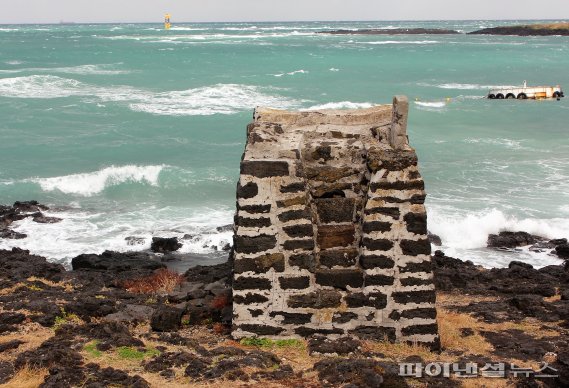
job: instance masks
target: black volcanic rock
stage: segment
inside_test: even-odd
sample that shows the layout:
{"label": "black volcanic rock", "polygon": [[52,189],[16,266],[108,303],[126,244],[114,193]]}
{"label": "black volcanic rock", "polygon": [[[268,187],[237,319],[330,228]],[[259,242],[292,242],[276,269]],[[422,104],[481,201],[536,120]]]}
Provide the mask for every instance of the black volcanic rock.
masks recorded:
{"label": "black volcanic rock", "polygon": [[317,33],[323,34],[338,35],[430,35],[453,34],[459,34],[459,32],[455,30],[441,29],[413,28],[399,28],[395,29],[370,29],[348,30],[341,29],[339,30],[321,31]]}
{"label": "black volcanic rock", "polygon": [[513,232],[505,231],[498,234],[499,235],[489,234],[487,242],[487,246],[493,248],[512,248],[534,244],[544,239],[538,236],[532,235],[526,232]]}
{"label": "black volcanic rock", "polygon": [[72,264],[73,270],[107,271],[116,272],[139,270],[154,270],[167,267],[164,264],[157,261],[150,254],[138,252],[129,252],[123,253],[111,251],[106,251],[99,255],[93,254],[82,254],[72,259]]}
{"label": "black volcanic rock", "polygon": [[156,237],[152,237],[151,250],[154,252],[160,252],[160,253],[176,251],[183,245],[177,241],[179,240],[175,237],[167,238]]}

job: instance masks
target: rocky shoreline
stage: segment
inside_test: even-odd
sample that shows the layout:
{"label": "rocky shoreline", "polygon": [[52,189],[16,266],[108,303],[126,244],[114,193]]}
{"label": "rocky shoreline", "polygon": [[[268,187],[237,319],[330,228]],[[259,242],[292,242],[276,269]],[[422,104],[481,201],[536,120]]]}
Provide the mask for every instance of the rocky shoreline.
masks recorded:
{"label": "rocky shoreline", "polygon": [[552,24],[542,24],[526,25],[506,26],[487,28],[467,33],[473,35],[505,35],[528,36],[569,36],[569,23],[556,23]]}
{"label": "rocky shoreline", "polygon": [[[79,255],[72,260],[72,271],[22,249],[0,250],[0,382],[12,387],[27,386],[58,387],[77,386],[94,387],[107,386],[128,387],[173,386],[224,387],[228,386],[309,387],[368,387],[389,386],[408,387],[423,384],[448,387],[461,386],[460,379],[438,376],[399,376],[399,363],[471,363],[481,368],[490,363],[506,363],[504,385],[527,387],[561,387],[569,385],[569,264],[548,266],[536,270],[530,264],[514,261],[506,268],[487,269],[437,252],[431,257],[437,294],[436,306],[441,342],[440,352],[414,344],[381,342],[376,339],[344,337],[333,341],[322,335],[314,335],[305,339],[275,340],[264,338],[245,338],[238,342],[230,338],[233,299],[231,290],[232,266],[230,261],[215,265],[193,267],[183,273],[174,272],[156,254],[149,252],[111,252]],[[488,247],[513,250],[528,245],[569,260],[567,239],[548,240],[522,232],[503,232],[488,238]],[[11,207],[2,207],[4,231],[17,217],[30,216],[46,207],[35,202],[19,203]],[[557,377],[537,378],[532,375],[516,375],[511,371],[522,367],[538,370],[546,361]],[[175,239],[155,239],[153,250],[167,254],[179,244]],[[437,236],[430,235],[431,242],[437,243]]]}

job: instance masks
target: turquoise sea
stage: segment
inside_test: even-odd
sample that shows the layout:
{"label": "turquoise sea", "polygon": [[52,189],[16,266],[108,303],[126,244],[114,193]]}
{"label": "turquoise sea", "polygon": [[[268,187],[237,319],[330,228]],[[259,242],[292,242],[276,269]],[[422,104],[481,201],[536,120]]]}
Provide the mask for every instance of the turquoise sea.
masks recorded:
{"label": "turquoise sea", "polygon": [[[428,193],[429,229],[442,237],[445,253],[488,266],[503,266],[515,258],[540,266],[560,262],[547,254],[494,252],[484,248],[487,235],[502,230],[522,230],[552,238],[569,237],[569,97],[558,101],[484,100],[490,86],[530,84],[569,86],[569,37],[515,37],[448,35],[376,36],[333,36],[316,34],[321,30],[336,29],[417,27],[449,28],[464,31],[519,22],[475,21],[425,22],[348,22],[176,24],[167,32],[158,24],[36,25],[1,25],[0,35],[0,203],[35,199],[54,208],[47,214],[64,218],[60,224],[36,224],[27,219],[16,224],[15,230],[31,235],[25,240],[0,240],[0,249],[18,246],[62,263],[81,253],[149,248],[151,236],[185,236],[182,251],[214,260],[222,255],[214,252],[231,240],[231,232],[218,232],[215,228],[232,223],[239,163],[245,142],[245,128],[256,105],[293,109],[366,107],[391,102],[393,94],[406,94],[412,102],[409,129],[411,143],[417,150]],[[145,237],[145,244],[128,246],[125,237]]]}

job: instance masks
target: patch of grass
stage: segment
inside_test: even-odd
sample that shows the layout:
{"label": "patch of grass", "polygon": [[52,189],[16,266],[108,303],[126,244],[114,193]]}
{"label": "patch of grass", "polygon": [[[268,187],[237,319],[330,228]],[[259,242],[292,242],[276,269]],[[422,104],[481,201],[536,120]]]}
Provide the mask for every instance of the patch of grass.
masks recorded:
{"label": "patch of grass", "polygon": [[69,324],[82,324],[83,322],[76,314],[72,313],[67,313],[64,309],[63,307],[60,308],[61,314],[55,318],[55,322],[53,326],[53,330],[58,330],[62,325]]}
{"label": "patch of grass", "polygon": [[32,291],[40,291],[44,290],[42,288],[38,286],[33,284],[28,284],[30,285],[25,286]]}
{"label": "patch of grass", "polygon": [[306,347],[304,341],[297,339],[285,339],[273,340],[265,338],[253,337],[249,338],[244,338],[240,340],[240,344],[246,346],[251,346],[269,348],[277,347],[278,348],[297,348],[301,349]]}
{"label": "patch of grass", "polygon": [[116,352],[119,358],[129,360],[141,360],[147,357],[155,356],[160,354],[159,350],[153,349],[146,349],[143,351],[138,350],[134,348],[130,347],[123,346],[116,349]]}
{"label": "patch of grass", "polygon": [[97,358],[102,356],[102,352],[97,349],[96,347],[99,342],[98,340],[95,340],[88,343],[84,346],[83,350],[93,357],[97,357]]}

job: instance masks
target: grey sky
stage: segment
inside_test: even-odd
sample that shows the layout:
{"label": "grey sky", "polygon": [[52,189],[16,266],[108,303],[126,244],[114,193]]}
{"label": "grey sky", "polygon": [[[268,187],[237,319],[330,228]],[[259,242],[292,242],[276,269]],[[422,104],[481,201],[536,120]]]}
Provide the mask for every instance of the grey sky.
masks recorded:
{"label": "grey sky", "polygon": [[87,22],[160,22],[165,12],[172,13],[172,22],[245,21],[346,20],[415,20],[448,19],[569,19],[569,0],[370,0],[0,0],[0,23],[56,23],[60,21]]}

